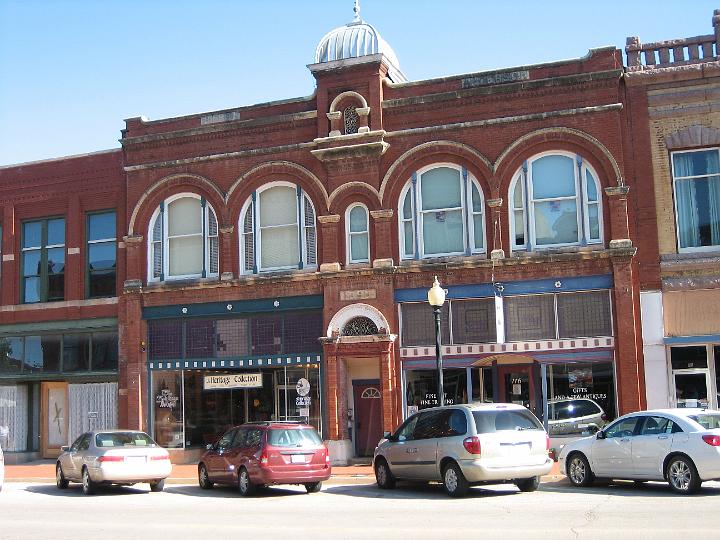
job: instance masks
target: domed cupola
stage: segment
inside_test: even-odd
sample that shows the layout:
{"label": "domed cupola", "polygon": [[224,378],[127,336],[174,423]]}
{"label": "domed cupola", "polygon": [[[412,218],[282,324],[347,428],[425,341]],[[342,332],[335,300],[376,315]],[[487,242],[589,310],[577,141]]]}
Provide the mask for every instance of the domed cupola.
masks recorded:
{"label": "domed cupola", "polygon": [[383,39],[375,28],[361,19],[360,14],[359,2],[356,0],[354,7],[355,16],[353,21],[326,34],[318,44],[315,55],[315,63],[319,64],[354,59],[382,54],[388,65],[388,77],[394,82],[404,82],[408,80],[401,71],[399,66],[399,62],[395,53],[388,43]]}

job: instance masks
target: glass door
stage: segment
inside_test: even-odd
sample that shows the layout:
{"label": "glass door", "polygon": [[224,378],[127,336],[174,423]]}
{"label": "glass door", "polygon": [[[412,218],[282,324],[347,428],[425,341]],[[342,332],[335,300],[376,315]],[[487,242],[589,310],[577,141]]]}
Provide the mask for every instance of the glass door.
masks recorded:
{"label": "glass door", "polygon": [[520,404],[535,412],[536,407],[535,388],[532,372],[532,364],[526,365],[504,366],[498,366],[499,396],[501,402]]}

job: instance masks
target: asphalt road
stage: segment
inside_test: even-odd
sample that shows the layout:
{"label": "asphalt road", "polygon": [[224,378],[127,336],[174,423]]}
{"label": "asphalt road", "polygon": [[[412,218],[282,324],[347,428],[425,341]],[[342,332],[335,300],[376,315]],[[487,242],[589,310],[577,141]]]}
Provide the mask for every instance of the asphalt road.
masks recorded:
{"label": "asphalt road", "polygon": [[579,490],[571,487],[565,482],[543,483],[536,493],[519,493],[513,485],[476,488],[464,499],[448,499],[439,485],[421,486],[403,486],[391,491],[381,491],[372,483],[335,483],[324,486],[322,493],[307,495],[300,487],[272,488],[251,499],[242,499],[234,489],[222,487],[203,492],[195,485],[167,485],[164,493],[151,493],[144,483],[131,488],[109,488],[94,496],[84,496],[75,484],[63,492],[48,484],[6,483],[0,497],[0,539],[152,538],[157,539],[214,538],[291,539],[360,538],[364,540],[393,538],[447,540],[462,538],[553,538],[611,538],[616,539],[717,537],[717,508],[720,501],[720,482],[705,483],[700,494],[688,497],[674,495],[665,484],[650,484],[638,487],[631,483],[620,483]]}

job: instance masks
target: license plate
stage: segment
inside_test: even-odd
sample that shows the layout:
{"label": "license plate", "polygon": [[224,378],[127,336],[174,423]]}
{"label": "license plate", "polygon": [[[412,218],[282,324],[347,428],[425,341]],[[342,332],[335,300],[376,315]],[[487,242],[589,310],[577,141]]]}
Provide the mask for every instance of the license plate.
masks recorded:
{"label": "license plate", "polygon": [[291,455],[291,463],[305,463],[305,456],[300,454],[295,454]]}
{"label": "license plate", "polygon": [[144,456],[127,456],[125,457],[125,461],[126,463],[135,464],[145,464],[146,462],[146,457]]}

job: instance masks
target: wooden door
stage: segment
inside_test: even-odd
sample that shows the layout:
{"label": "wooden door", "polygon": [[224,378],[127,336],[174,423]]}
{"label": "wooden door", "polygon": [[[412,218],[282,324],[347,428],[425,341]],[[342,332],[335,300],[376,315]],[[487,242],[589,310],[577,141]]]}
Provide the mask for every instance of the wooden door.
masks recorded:
{"label": "wooden door", "polygon": [[41,427],[41,451],[44,458],[54,458],[60,454],[60,447],[72,443],[68,439],[68,385],[64,382],[41,382],[41,409],[40,413]]}
{"label": "wooden door", "polygon": [[536,391],[532,364],[516,365],[498,366],[499,398],[501,402],[520,404],[526,407],[531,411],[536,412]]}
{"label": "wooden door", "polygon": [[369,383],[357,384],[353,381],[353,387],[355,427],[355,450],[357,456],[372,456],[375,448],[382,437],[382,400],[379,381]]}

